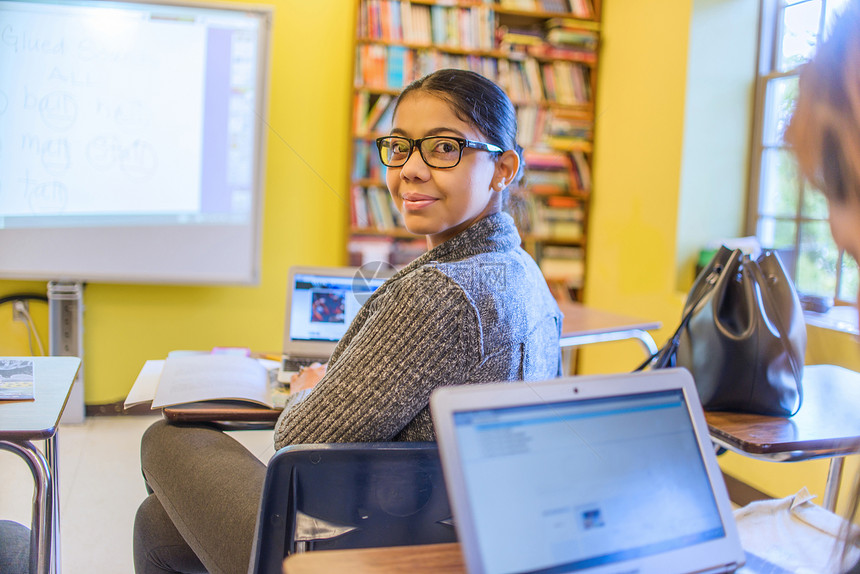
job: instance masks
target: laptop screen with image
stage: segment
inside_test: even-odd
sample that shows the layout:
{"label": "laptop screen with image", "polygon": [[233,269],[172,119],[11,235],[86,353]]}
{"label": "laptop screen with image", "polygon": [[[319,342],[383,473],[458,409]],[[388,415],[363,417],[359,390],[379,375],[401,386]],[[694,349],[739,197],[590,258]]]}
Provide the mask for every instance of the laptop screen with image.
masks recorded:
{"label": "laptop screen with image", "polygon": [[289,312],[289,339],[293,341],[306,341],[337,342],[342,338],[360,308],[373,291],[385,281],[384,277],[370,278],[362,278],[359,283],[354,276],[325,275],[308,273],[296,273],[292,278],[292,294]]}
{"label": "laptop screen with image", "polygon": [[359,268],[347,267],[338,268],[294,268],[290,274],[290,279],[285,343],[317,342],[322,343],[337,343],[344,335],[364,302],[385,282],[387,275],[369,276],[360,273]]}

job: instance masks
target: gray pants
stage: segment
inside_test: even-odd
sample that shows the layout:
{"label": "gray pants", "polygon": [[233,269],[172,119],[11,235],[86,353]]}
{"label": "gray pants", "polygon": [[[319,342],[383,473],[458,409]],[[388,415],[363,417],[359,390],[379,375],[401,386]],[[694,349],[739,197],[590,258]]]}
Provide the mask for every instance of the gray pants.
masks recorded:
{"label": "gray pants", "polygon": [[25,574],[29,573],[30,540],[31,536],[30,531],[27,527],[12,521],[0,520],[0,574]]}
{"label": "gray pants", "polygon": [[214,428],[206,426],[178,426],[159,421],[146,430],[141,443],[141,465],[146,482],[153,492],[139,507],[134,523],[134,559],[136,574],[192,573],[231,574],[247,572],[255,533],[256,518],[266,470],[265,465],[233,438]]}

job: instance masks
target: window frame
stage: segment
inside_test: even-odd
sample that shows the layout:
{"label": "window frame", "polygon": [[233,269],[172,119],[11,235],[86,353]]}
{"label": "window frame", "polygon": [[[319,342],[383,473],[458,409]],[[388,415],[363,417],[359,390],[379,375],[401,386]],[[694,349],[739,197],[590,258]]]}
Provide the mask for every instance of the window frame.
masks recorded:
{"label": "window frame", "polygon": [[[795,213],[791,217],[771,215],[764,217],[760,213],[763,167],[767,150],[788,150],[785,144],[769,144],[765,142],[765,130],[768,123],[767,111],[768,86],[775,80],[799,77],[799,66],[783,72],[779,70],[779,51],[782,46],[781,41],[784,35],[783,14],[790,0],[760,0],[759,21],[759,33],[756,60],[756,71],[754,95],[753,126],[746,225],[747,234],[759,238],[759,222],[766,217],[774,221],[792,222],[795,230],[793,247],[798,256],[786,263],[790,277],[796,277],[799,257],[801,252],[802,224],[810,222],[827,222],[827,218],[810,217],[803,215],[804,199],[808,193],[818,193],[801,177],[797,177],[797,205]],[[839,295],[842,289],[844,250],[838,249],[836,262],[834,291],[828,295],[838,305],[856,305],[857,302],[841,299]],[[816,42],[822,37],[824,32],[828,0],[821,0]],[[814,0],[793,1],[791,6],[797,6]]]}

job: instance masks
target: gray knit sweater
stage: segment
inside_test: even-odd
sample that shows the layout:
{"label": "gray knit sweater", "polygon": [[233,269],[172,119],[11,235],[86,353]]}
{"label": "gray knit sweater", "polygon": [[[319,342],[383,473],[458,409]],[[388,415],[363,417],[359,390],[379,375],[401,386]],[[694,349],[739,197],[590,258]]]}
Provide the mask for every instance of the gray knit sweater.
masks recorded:
{"label": "gray knit sweater", "polygon": [[511,380],[540,380],[560,375],[559,343],[561,315],[534,260],[520,248],[520,239],[511,217],[504,212],[487,217],[416,259],[377,289],[363,306],[330,358],[327,373],[312,391],[289,401],[275,426],[275,448],[304,443],[436,440],[428,405],[431,392],[439,386]]}

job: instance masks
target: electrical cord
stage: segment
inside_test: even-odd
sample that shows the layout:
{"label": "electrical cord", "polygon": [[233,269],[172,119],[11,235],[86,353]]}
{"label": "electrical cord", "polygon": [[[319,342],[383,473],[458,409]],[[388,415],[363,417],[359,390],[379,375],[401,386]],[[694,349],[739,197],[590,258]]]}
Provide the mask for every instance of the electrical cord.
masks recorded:
{"label": "electrical cord", "polygon": [[40,355],[45,356],[44,347],[36,329],[34,322],[29,312],[26,308],[22,308],[18,311],[23,315],[28,326],[28,343],[31,355],[35,355],[33,348],[33,339],[35,338],[38,346]]}
{"label": "electrical cord", "polygon": [[[35,355],[33,345],[33,339],[35,338],[40,354],[45,356],[44,346],[33,321],[32,317],[26,307],[22,306],[17,310],[24,318],[28,328],[28,344],[31,355]],[[28,301],[40,301],[48,304],[47,296],[36,293],[19,293],[0,297],[0,305],[4,304]]]}
{"label": "electrical cord", "polygon": [[10,303],[17,301],[32,300],[37,301],[48,302],[48,296],[36,293],[19,293],[6,296],[0,297],[0,305]]}

